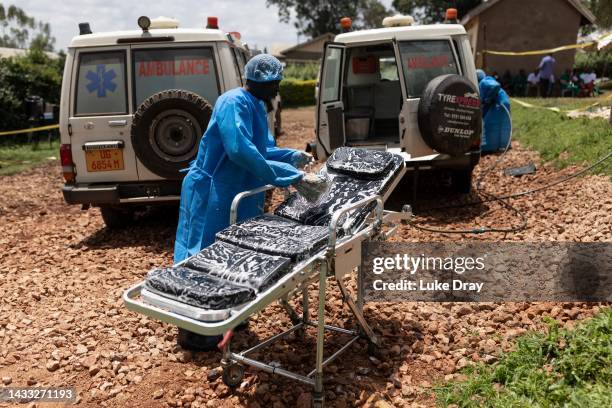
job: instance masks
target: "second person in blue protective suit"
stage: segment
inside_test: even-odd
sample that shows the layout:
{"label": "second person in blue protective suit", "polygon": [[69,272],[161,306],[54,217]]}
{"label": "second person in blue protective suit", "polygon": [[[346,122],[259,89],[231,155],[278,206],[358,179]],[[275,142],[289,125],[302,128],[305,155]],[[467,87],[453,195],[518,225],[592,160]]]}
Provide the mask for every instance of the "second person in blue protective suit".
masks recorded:
{"label": "second person in blue protective suit", "polygon": [[500,83],[491,76],[487,76],[481,69],[477,71],[478,76],[483,118],[483,134],[481,146],[481,151],[484,153],[494,152],[505,149],[510,139],[511,135],[510,99],[507,94],[501,87]]}
{"label": "second person in blue protective suit", "polygon": [[[268,184],[284,188],[301,180],[304,173],[297,168],[307,163],[312,157],[306,153],[291,149],[277,148],[268,128],[266,107],[278,93],[279,83],[282,78],[282,66],[276,58],[266,54],[260,54],[251,59],[245,67],[246,84],[244,88],[237,88],[227,92],[217,99],[208,127],[201,141],[196,159],[191,165],[182,185],[179,218],[174,251],[174,262],[179,262],[196,253],[214,242],[215,234],[229,225],[231,202],[238,193]],[[242,199],[238,212],[238,221],[260,215],[263,211],[264,193]]]}

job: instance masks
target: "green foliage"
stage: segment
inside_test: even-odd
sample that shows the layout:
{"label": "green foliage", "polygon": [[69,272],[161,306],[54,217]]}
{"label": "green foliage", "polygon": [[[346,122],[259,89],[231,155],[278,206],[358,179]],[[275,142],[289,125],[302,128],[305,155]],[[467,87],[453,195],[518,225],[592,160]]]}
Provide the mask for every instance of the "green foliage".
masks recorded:
{"label": "green foliage", "polygon": [[413,16],[415,20],[423,24],[441,23],[445,18],[445,13],[448,8],[457,8],[459,19],[463,18],[468,12],[483,2],[483,0],[393,0],[392,6],[401,13],[405,14],[409,14]]}
{"label": "green foliage", "polygon": [[39,145],[28,145],[0,146],[0,176],[7,175],[11,175],[45,162],[57,159],[59,150],[59,142],[55,139],[50,145],[46,140],[46,134],[43,132],[39,133],[40,141]]}
{"label": "green foliage", "polygon": [[52,59],[40,50],[31,50],[24,56],[4,59],[0,59],[0,130],[7,130],[24,128],[28,126],[24,105],[25,97],[32,95],[41,96],[48,103],[59,104],[64,58]]}
{"label": "green foliage", "polygon": [[294,79],[309,80],[316,79],[320,69],[320,63],[306,63],[304,64],[291,64],[286,67],[283,72],[284,77],[288,79]]}
{"label": "green foliage", "polygon": [[607,50],[597,51],[579,51],[577,52],[574,64],[574,68],[579,70],[594,69],[599,77],[610,77],[612,74],[612,48]]}
{"label": "green foliage", "polygon": [[51,29],[49,23],[41,22],[27,15],[25,11],[13,5],[5,6],[0,2],[0,47],[17,48],[25,49],[28,48],[38,49],[46,51],[53,51],[55,39],[51,34]]}
{"label": "green foliage", "polygon": [[[537,150],[545,161],[551,161],[559,167],[564,167],[574,164],[584,165],[589,164],[602,157],[612,150],[612,128],[606,119],[598,118],[594,119],[584,118],[571,119],[562,114],[542,109],[526,108],[514,103],[512,105],[513,137],[532,149]],[[606,95],[598,98],[550,98],[546,99],[530,98],[521,99],[535,105],[554,107],[558,107],[564,110],[580,109],[588,106],[596,102],[610,106],[611,100],[605,100]],[[609,164],[598,167],[596,171],[612,176],[612,168]]]}
{"label": "green foliage", "polygon": [[289,23],[295,18],[294,25],[300,34],[313,38],[329,32],[334,33],[340,33],[339,20],[343,17],[350,17],[353,21],[353,25],[356,29],[381,27],[382,18],[392,13],[378,0],[339,0],[335,1],[319,0],[266,0],[266,5],[278,7],[279,18],[281,22]]}
{"label": "green foliage", "polygon": [[464,370],[469,379],[463,382],[445,384],[436,389],[438,402],[443,405],[457,404],[462,407],[504,407],[529,406],[540,407],[563,406],[569,407],[596,406],[612,406],[612,309],[606,309],[593,318],[582,323],[573,331],[561,329],[556,321],[550,321],[547,333],[531,333],[519,338],[515,350],[501,357],[500,361],[493,365],[480,364]]}
{"label": "green foliage", "polygon": [[612,27],[612,1],[608,0],[584,0],[583,2],[592,12],[596,16],[596,21],[595,25],[602,30],[606,30]]}
{"label": "green foliage", "polygon": [[280,82],[280,93],[283,106],[296,106],[313,105],[315,102],[315,94],[316,80],[303,80],[287,78]]}

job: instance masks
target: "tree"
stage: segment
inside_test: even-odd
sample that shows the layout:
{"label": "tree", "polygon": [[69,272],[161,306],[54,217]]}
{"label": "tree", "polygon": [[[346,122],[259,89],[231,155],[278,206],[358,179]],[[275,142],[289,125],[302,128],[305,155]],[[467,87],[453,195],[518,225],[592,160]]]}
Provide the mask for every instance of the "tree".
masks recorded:
{"label": "tree", "polygon": [[451,8],[456,8],[460,19],[466,15],[471,10],[481,4],[484,0],[393,0],[392,6],[401,13],[412,15],[419,23],[428,24],[441,22],[444,21],[446,9]]}
{"label": "tree", "polygon": [[30,49],[25,56],[0,59],[0,130],[26,128],[28,124],[24,105],[25,97],[35,95],[42,97],[47,103],[59,104],[61,83],[65,53],[58,58],[50,58],[40,49]]}
{"label": "tree", "polygon": [[587,0],[583,3],[592,11],[596,18],[596,27],[602,30],[606,30],[612,28],[612,1],[608,0]]}
{"label": "tree", "polygon": [[25,49],[30,48],[39,49],[45,51],[53,51],[55,39],[51,34],[51,29],[49,23],[37,21],[32,17],[28,16],[23,10],[13,5],[6,7],[0,2],[0,47],[19,48]]}
{"label": "tree", "polygon": [[319,0],[265,0],[268,7],[272,5],[278,7],[279,18],[281,22],[290,23],[292,14],[296,15],[294,25],[300,34],[312,38],[329,32],[334,33],[340,32],[339,20],[343,17],[350,17],[353,21],[353,26],[358,29],[380,27],[382,18],[392,13],[378,0],[339,0],[335,1]]}

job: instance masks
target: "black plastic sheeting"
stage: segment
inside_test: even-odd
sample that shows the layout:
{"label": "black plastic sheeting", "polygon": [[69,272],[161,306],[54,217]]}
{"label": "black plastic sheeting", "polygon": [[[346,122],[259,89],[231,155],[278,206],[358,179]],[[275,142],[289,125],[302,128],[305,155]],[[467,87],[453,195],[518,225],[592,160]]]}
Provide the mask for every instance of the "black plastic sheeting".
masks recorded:
{"label": "black plastic sheeting", "polygon": [[156,268],[148,272],[145,287],[163,296],[172,298],[186,304],[210,310],[220,310],[244,304],[255,297],[255,293],[253,289],[237,285],[211,277],[204,273],[183,267]]}
{"label": "black plastic sheeting", "polygon": [[[395,178],[404,161],[402,157],[385,152],[369,151],[373,153],[383,153],[390,156],[391,164],[386,171],[382,173],[378,179],[371,179],[373,173],[369,171],[365,178],[358,178],[336,173],[325,168],[320,171],[321,175],[327,177],[330,185],[328,191],[314,204],[309,202],[297,193],[292,193],[288,199],[278,206],[275,212],[276,215],[293,220],[306,225],[323,226],[329,225],[333,213],[341,208],[374,195],[384,194],[391,183]],[[350,227],[359,224],[376,205],[374,204],[348,213],[348,217],[352,220]],[[357,172],[357,166],[353,169]]]}
{"label": "black plastic sheeting", "polygon": [[353,176],[360,179],[369,178],[375,179],[384,177],[391,167],[393,162],[394,154],[384,151],[369,150],[361,148],[340,147],[336,149],[326,163],[328,169],[343,174]]}
{"label": "black plastic sheeting", "polygon": [[185,267],[205,273],[210,276],[242,286],[246,286],[258,292],[264,290],[290,270],[290,258],[270,255],[246,249],[227,243],[218,241],[187,260]]}
{"label": "black plastic sheeting", "polygon": [[217,239],[245,248],[272,255],[287,257],[296,262],[314,255],[327,243],[328,235],[328,229],[323,227],[304,225],[288,219],[269,214],[264,214],[241,223],[233,225],[216,234]]}

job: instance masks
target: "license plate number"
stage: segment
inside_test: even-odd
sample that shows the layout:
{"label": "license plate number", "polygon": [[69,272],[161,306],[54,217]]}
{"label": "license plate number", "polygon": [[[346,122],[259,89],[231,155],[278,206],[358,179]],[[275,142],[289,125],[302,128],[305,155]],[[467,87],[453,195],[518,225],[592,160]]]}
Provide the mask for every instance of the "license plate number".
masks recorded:
{"label": "license plate number", "polygon": [[86,157],[87,171],[92,172],[109,171],[124,170],[124,162],[122,149],[102,149],[98,150],[89,150],[85,151]]}

